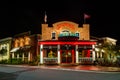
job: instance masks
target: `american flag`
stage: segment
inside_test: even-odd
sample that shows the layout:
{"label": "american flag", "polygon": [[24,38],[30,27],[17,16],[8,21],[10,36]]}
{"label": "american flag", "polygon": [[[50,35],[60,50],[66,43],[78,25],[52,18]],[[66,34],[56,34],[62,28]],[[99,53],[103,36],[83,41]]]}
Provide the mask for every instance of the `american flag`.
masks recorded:
{"label": "american flag", "polygon": [[90,18],[90,15],[84,13],[84,19],[86,19]]}

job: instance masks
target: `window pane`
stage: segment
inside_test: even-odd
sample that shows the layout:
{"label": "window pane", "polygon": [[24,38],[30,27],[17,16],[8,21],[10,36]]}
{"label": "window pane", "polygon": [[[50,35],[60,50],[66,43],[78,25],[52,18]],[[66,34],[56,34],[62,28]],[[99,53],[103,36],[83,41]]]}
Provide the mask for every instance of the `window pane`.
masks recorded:
{"label": "window pane", "polygon": [[52,39],[55,39],[55,33],[52,33]]}
{"label": "window pane", "polygon": [[80,34],[78,33],[76,33],[76,35],[79,39]]}

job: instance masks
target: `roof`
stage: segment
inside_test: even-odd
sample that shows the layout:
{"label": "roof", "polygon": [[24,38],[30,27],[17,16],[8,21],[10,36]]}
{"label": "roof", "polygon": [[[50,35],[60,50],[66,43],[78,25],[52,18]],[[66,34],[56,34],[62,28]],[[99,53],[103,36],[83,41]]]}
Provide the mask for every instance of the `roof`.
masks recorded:
{"label": "roof", "polygon": [[8,40],[12,40],[12,37],[8,37],[6,38],[0,39],[0,42]]}

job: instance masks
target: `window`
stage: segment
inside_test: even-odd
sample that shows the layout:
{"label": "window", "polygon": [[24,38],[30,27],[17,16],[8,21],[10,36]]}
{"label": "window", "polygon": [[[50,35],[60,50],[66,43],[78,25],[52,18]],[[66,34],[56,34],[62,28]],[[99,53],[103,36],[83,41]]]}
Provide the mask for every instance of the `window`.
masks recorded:
{"label": "window", "polygon": [[78,38],[79,39],[80,34],[77,32],[76,31],[76,35]]}
{"label": "window", "polygon": [[20,45],[20,47],[23,47],[24,45],[24,39],[22,38],[19,39]]}
{"label": "window", "polygon": [[55,38],[56,33],[54,32],[52,32],[52,39],[56,39]]}
{"label": "window", "polygon": [[26,45],[30,45],[30,38],[26,36],[25,38],[24,36],[24,44]]}
{"label": "window", "polygon": [[65,36],[69,36],[70,32],[68,30],[64,30],[63,32],[62,30],[62,34]]}
{"label": "window", "polygon": [[63,30],[60,34],[60,36],[70,36],[70,32],[67,30]]}

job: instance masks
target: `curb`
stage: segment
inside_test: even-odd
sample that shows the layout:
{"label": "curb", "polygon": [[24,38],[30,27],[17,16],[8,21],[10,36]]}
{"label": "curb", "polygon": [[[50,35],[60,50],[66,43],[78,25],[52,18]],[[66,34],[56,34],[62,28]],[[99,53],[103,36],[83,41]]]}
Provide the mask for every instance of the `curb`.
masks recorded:
{"label": "curb", "polygon": [[[49,68],[45,67],[47,68],[40,68],[42,69],[46,69],[59,70],[71,71],[84,72],[88,72],[101,73],[112,73],[113,71],[108,71],[96,70],[82,70],[72,69],[60,68]],[[114,71],[114,72],[115,72],[116,71]]]}
{"label": "curb", "polygon": [[48,69],[61,70],[72,71],[76,71],[89,72],[94,72],[105,73],[116,72],[120,72],[120,68],[119,70],[109,70],[105,69],[107,70],[104,69],[95,70],[91,69],[93,70],[88,69],[90,70],[85,69],[87,70],[83,69],[78,69],[64,68],[60,67],[58,68],[54,67],[50,68],[52,67],[42,66],[36,66],[22,65],[12,65],[0,64],[0,66],[4,66],[13,67],[24,67],[35,68]]}

